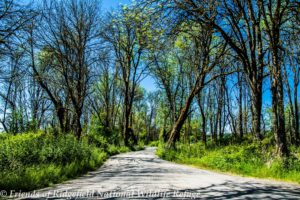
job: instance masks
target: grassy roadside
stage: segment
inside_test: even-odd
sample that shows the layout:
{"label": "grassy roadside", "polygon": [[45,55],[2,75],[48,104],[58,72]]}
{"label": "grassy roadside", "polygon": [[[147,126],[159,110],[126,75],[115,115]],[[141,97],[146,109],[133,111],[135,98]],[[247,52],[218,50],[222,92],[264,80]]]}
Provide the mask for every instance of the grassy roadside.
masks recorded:
{"label": "grassy roadside", "polygon": [[158,145],[157,154],[160,158],[182,164],[185,164],[200,168],[209,169],[217,171],[252,177],[273,179],[291,182],[300,184],[300,148],[292,147],[291,157],[287,159],[276,158],[274,155],[274,146],[272,145],[266,140],[259,144],[255,143],[249,144],[245,142],[241,144],[234,144],[227,146],[211,146],[205,147],[200,143],[187,145],[181,144],[176,144],[176,150],[168,150],[163,147],[163,145]]}
{"label": "grassy roadside", "polygon": [[111,145],[102,137],[97,135],[93,135],[85,136],[79,141],[71,134],[60,135],[55,137],[51,134],[41,133],[27,133],[14,136],[10,135],[1,135],[0,140],[0,190],[17,190],[28,191],[44,187],[50,186],[78,176],[84,174],[101,166],[108,157],[116,154],[130,151],[128,147]]}

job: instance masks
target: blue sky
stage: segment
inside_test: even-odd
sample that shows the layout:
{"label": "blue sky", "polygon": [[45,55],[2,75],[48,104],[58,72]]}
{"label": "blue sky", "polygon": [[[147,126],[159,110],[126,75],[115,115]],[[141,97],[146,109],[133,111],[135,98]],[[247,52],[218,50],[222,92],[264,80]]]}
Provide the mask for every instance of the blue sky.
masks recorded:
{"label": "blue sky", "polygon": [[130,4],[131,0],[102,0],[102,5],[103,9],[108,10],[118,7],[119,5]]}

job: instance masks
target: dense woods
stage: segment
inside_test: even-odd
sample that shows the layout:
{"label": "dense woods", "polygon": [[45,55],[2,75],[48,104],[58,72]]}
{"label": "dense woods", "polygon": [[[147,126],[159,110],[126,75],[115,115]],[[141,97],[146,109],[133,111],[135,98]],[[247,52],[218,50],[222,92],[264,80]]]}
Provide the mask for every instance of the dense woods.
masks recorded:
{"label": "dense woods", "polygon": [[[292,150],[300,145],[299,111],[300,51],[300,3],[295,0],[203,0],[146,0],[138,1],[108,13],[101,10],[101,0],[54,0],[34,1],[28,4],[13,0],[2,0],[0,4],[0,126],[3,133],[14,135],[29,132],[43,132],[57,136],[72,133],[79,141],[87,135],[99,135],[112,144],[132,147],[138,144],[149,144],[154,141],[158,141],[168,149],[176,149],[176,144],[188,145],[199,142],[206,146],[211,144],[220,146],[247,141],[251,143],[261,143],[267,138],[275,145],[274,154],[279,157],[290,157]],[[152,80],[156,87],[154,92],[140,86],[144,80]]]}

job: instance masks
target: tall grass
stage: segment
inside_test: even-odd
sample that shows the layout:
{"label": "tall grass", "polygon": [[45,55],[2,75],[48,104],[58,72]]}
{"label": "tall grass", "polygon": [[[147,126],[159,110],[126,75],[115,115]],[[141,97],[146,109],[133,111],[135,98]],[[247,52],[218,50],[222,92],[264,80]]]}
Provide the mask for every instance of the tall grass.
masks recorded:
{"label": "tall grass", "polygon": [[120,147],[111,145],[102,137],[93,135],[85,136],[79,141],[71,134],[60,135],[55,137],[54,135],[40,132],[41,133],[32,133],[22,134],[14,136],[10,135],[1,135],[0,146],[0,188],[4,190],[18,190],[27,191],[52,185],[80,175],[97,168],[108,158],[108,156],[123,152],[129,151],[129,149],[125,147]]}
{"label": "tall grass", "polygon": [[190,165],[206,169],[211,169],[224,172],[228,172],[242,175],[263,178],[268,178],[289,181],[300,183],[300,148],[292,147],[291,157],[286,160],[275,156],[275,147],[268,142],[264,141],[261,143],[251,143],[233,144],[226,146],[210,146],[206,147],[200,143],[190,144],[176,144],[176,150],[172,149],[167,150],[161,144],[158,148],[157,155],[166,160],[173,161],[178,163]]}

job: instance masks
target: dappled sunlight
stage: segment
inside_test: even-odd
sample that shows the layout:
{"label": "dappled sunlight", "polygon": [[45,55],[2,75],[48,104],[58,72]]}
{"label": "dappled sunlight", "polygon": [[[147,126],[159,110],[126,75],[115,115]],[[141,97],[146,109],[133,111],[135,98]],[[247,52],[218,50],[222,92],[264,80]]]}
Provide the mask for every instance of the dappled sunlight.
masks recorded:
{"label": "dappled sunlight", "polygon": [[[276,182],[226,175],[172,163],[159,159],[154,153],[157,148],[147,148],[146,150],[122,154],[111,157],[99,170],[90,173],[78,179],[74,180],[49,188],[38,191],[47,194],[56,191],[60,191],[63,196],[65,191],[72,193],[79,191],[94,191],[94,197],[100,197],[98,195],[112,192],[127,193],[132,195],[137,198],[143,193],[153,194],[152,199],[161,199],[163,194],[168,195],[170,199],[191,199],[192,196],[199,198],[212,199],[249,199],[253,198],[272,199],[289,199],[298,198],[300,194],[300,186],[293,185],[280,182]],[[188,197],[184,198],[184,194]],[[109,198],[114,200],[114,197]]]}

